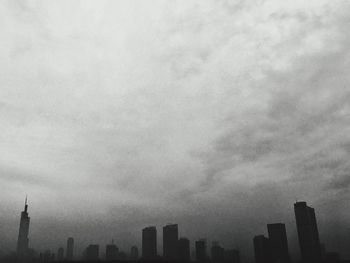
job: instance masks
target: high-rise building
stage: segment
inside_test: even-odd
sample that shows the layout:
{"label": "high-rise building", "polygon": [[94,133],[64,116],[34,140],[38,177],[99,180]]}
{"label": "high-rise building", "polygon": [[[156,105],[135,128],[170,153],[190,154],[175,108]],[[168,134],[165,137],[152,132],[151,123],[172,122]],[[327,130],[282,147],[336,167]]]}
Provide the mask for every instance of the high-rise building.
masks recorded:
{"label": "high-rise building", "polygon": [[307,202],[296,202],[294,205],[295,216],[296,220],[297,229],[300,248],[301,253],[302,261],[309,263],[320,262],[321,258],[321,249],[316,219],[315,212],[314,208],[307,206]]}
{"label": "high-rise building", "polygon": [[219,262],[223,262],[224,260],[224,249],[220,246],[218,242],[214,242],[212,243],[211,252],[211,256],[212,262],[216,263]]}
{"label": "high-rise building", "polygon": [[324,258],[324,262],[340,262],[340,257],[339,253],[335,252],[326,252]]}
{"label": "high-rise building", "polygon": [[40,261],[43,262],[51,262],[55,261],[55,255],[53,252],[52,254],[50,250],[45,250],[44,253],[40,253]]}
{"label": "high-rise building", "polygon": [[155,226],[149,226],[151,227],[147,227],[142,230],[142,257],[145,259],[155,259],[157,256],[157,231]]}
{"label": "high-rise building", "polygon": [[196,260],[198,262],[205,262],[207,258],[206,249],[206,241],[205,239],[201,239],[195,242]]}
{"label": "high-rise building", "polygon": [[139,252],[137,247],[136,246],[132,246],[130,252],[130,259],[133,260],[138,260],[139,258]]}
{"label": "high-rise building", "polygon": [[69,260],[67,261],[73,260],[74,254],[74,239],[71,237],[70,236],[67,240],[66,259]]}
{"label": "high-rise building", "polygon": [[224,262],[231,263],[240,263],[240,254],[238,249],[228,249],[230,250],[225,250],[224,253]]}
{"label": "high-rise building", "polygon": [[118,253],[118,260],[123,261],[127,260],[127,254],[125,252],[121,251]]}
{"label": "high-rise building", "polygon": [[99,245],[95,244],[92,244],[88,246],[85,251],[85,257],[87,261],[95,261],[99,260]]}
{"label": "high-rise building", "polygon": [[109,261],[117,260],[118,258],[119,253],[119,249],[113,242],[112,240],[112,244],[107,244],[106,247],[106,260]]}
{"label": "high-rise building", "polygon": [[178,241],[178,247],[177,251],[178,256],[177,259],[181,261],[190,261],[190,243],[189,239],[185,238],[180,238]]}
{"label": "high-rise building", "polygon": [[62,247],[60,247],[57,252],[57,260],[59,261],[63,261],[64,259],[64,248]]}
{"label": "high-rise building", "polygon": [[26,196],[25,202],[24,211],[21,212],[21,214],[19,230],[17,245],[17,253],[19,257],[23,257],[28,253],[29,237],[28,239],[29,230],[30,218],[28,214],[28,207],[27,198]]}
{"label": "high-rise building", "polygon": [[254,245],[255,263],[271,263],[272,255],[271,256],[270,243],[268,238],[267,238],[263,235],[257,235],[259,236],[255,236],[253,241]]}
{"label": "high-rise building", "polygon": [[178,225],[176,224],[169,224],[163,227],[163,257],[166,259],[171,260],[175,260],[177,257],[178,234]]}
{"label": "high-rise building", "polygon": [[289,261],[289,254],[287,236],[285,225],[286,224],[279,223],[275,223],[273,224],[269,224],[267,225],[269,238],[272,257],[273,262],[284,263],[288,263]]}

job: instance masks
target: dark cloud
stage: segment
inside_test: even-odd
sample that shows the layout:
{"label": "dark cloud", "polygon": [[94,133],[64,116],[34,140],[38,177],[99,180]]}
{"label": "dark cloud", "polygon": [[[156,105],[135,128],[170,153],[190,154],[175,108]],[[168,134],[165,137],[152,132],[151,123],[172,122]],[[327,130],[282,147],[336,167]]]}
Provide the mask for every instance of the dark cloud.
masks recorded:
{"label": "dark cloud", "polygon": [[[329,190],[345,190],[349,188],[350,184],[350,175],[349,173],[347,174],[340,174],[333,176],[329,183],[327,184],[326,189]],[[350,168],[346,169],[349,171]]]}

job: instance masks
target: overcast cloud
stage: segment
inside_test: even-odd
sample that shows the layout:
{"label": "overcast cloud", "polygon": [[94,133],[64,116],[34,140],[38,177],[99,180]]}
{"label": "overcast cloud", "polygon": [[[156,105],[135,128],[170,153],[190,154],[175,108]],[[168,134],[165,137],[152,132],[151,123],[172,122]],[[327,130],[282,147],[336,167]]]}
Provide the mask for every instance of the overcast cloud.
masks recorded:
{"label": "overcast cloud", "polygon": [[308,201],[316,209],[322,240],[332,249],[341,249],[346,256],[346,242],[350,241],[349,219],[350,151],[350,2],[345,0],[324,0],[292,1],[266,0],[232,1],[221,0],[191,1],[64,1],[6,0],[0,2],[0,222],[3,251],[14,249],[20,212],[25,194],[30,195],[31,241],[32,247],[56,249],[71,234],[75,235],[81,247],[92,242],[106,243],[114,237],[125,250],[133,243],[140,245],[140,229],[150,224],[161,226],[169,222],[179,222],[181,233],[193,239],[207,236],[220,241],[226,247],[239,246],[249,259],[253,235],[264,233],[266,223],[286,221],[292,248],[295,237],[293,206],[296,198]]}

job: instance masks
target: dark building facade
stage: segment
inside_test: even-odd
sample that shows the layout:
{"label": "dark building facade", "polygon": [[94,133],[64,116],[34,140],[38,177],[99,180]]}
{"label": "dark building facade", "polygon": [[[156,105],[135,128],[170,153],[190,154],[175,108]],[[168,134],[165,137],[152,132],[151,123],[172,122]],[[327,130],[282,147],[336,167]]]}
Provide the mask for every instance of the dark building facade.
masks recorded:
{"label": "dark building facade", "polygon": [[178,241],[178,249],[177,247],[178,260],[183,261],[190,261],[190,243],[189,239],[185,238],[180,238]]}
{"label": "dark building facade", "polygon": [[64,259],[64,251],[63,247],[60,247],[57,252],[57,260],[59,261],[63,261]]}
{"label": "dark building facade", "polygon": [[284,263],[289,263],[289,251],[288,246],[287,235],[286,231],[285,224],[280,223],[277,223],[273,224],[268,224],[267,226],[270,245],[272,257],[273,262]]}
{"label": "dark building facade", "polygon": [[73,260],[74,254],[74,239],[71,237],[70,236],[67,240],[66,259],[69,260],[67,261]]}
{"label": "dark building facade", "polygon": [[107,244],[106,247],[106,260],[109,261],[117,260],[118,259],[119,251],[118,247],[114,244],[113,243],[111,244]]}
{"label": "dark building facade", "polygon": [[262,235],[257,235],[259,236],[255,236],[253,241],[254,245],[254,251],[255,259],[255,263],[271,263],[272,261],[272,257],[271,252],[269,239]]}
{"label": "dark building facade", "polygon": [[220,246],[218,242],[213,242],[211,249],[211,256],[212,262],[217,263],[223,262],[224,260],[224,249]]}
{"label": "dark building facade", "polygon": [[177,255],[178,235],[178,225],[176,224],[170,224],[163,227],[163,256],[164,258],[169,260],[173,260],[177,259]]}
{"label": "dark building facade", "polygon": [[40,253],[40,261],[45,262],[51,262],[55,261],[55,255],[53,252],[52,254],[50,250],[46,250],[42,253]]}
{"label": "dark building facade", "polygon": [[88,261],[95,261],[99,260],[99,245],[95,244],[91,244],[93,245],[90,245],[86,248],[85,253],[85,259]]}
{"label": "dark building facade", "polygon": [[27,255],[28,252],[29,238],[28,239],[29,232],[30,218],[28,214],[28,206],[27,199],[26,197],[25,202],[24,211],[21,212],[19,231],[17,243],[17,253],[19,257],[23,257]]}
{"label": "dark building facade", "polygon": [[303,262],[312,263],[321,261],[321,247],[320,243],[319,236],[314,208],[307,206],[307,202],[296,202],[294,205],[295,216],[299,242],[300,249],[302,260]]}
{"label": "dark building facade", "polygon": [[137,247],[136,246],[132,246],[130,252],[130,260],[138,260],[139,258],[139,252]]}
{"label": "dark building facade", "polygon": [[224,253],[224,262],[229,263],[240,263],[240,255],[239,250],[235,249],[228,249],[230,250],[225,250]]}
{"label": "dark building facade", "polygon": [[206,241],[205,239],[201,239],[197,241],[196,240],[195,245],[196,261],[198,262],[202,262],[206,261],[207,257],[206,246]]}
{"label": "dark building facade", "polygon": [[147,227],[142,230],[142,258],[145,259],[155,259],[157,256],[157,232],[156,227],[152,226],[148,227]]}

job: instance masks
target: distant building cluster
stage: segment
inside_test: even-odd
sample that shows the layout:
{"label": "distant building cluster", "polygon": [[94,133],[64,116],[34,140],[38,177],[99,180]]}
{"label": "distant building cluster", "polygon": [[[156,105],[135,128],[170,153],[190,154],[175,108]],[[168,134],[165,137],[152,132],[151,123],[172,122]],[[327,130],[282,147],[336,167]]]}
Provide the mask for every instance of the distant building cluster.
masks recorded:
{"label": "distant building cluster", "polygon": [[[137,261],[160,262],[189,262],[191,261],[209,263],[241,263],[240,252],[238,249],[225,249],[217,242],[213,242],[210,248],[207,247],[206,239],[195,240],[193,253],[191,254],[190,240],[185,237],[179,237],[178,224],[169,224],[163,227],[162,231],[163,237],[163,252],[161,256],[157,249],[157,228],[154,226],[145,227],[142,231],[142,250],[140,255],[137,247],[132,245],[129,254],[119,250],[118,246],[114,244],[114,241],[106,245],[103,258],[98,244],[91,244],[87,246],[81,257],[77,257],[74,253],[74,240],[71,236],[67,240],[66,248],[59,247],[56,254],[49,251],[38,253],[29,248],[29,232],[30,218],[28,212],[28,203],[26,197],[24,209],[21,214],[16,253],[13,254],[3,259],[4,262],[26,263],[47,262],[59,262],[82,261],[96,262],[101,260],[110,261],[126,261],[133,262]],[[295,202],[294,208],[301,258],[298,262],[303,263],[322,263],[349,262],[347,261],[341,261],[338,254],[334,252],[326,252],[325,247],[320,241],[315,212],[314,208],[308,206],[306,202]],[[292,263],[289,252],[287,234],[285,224],[281,223],[267,224],[267,230],[268,236],[260,235],[256,235],[253,240],[255,263]]]}

